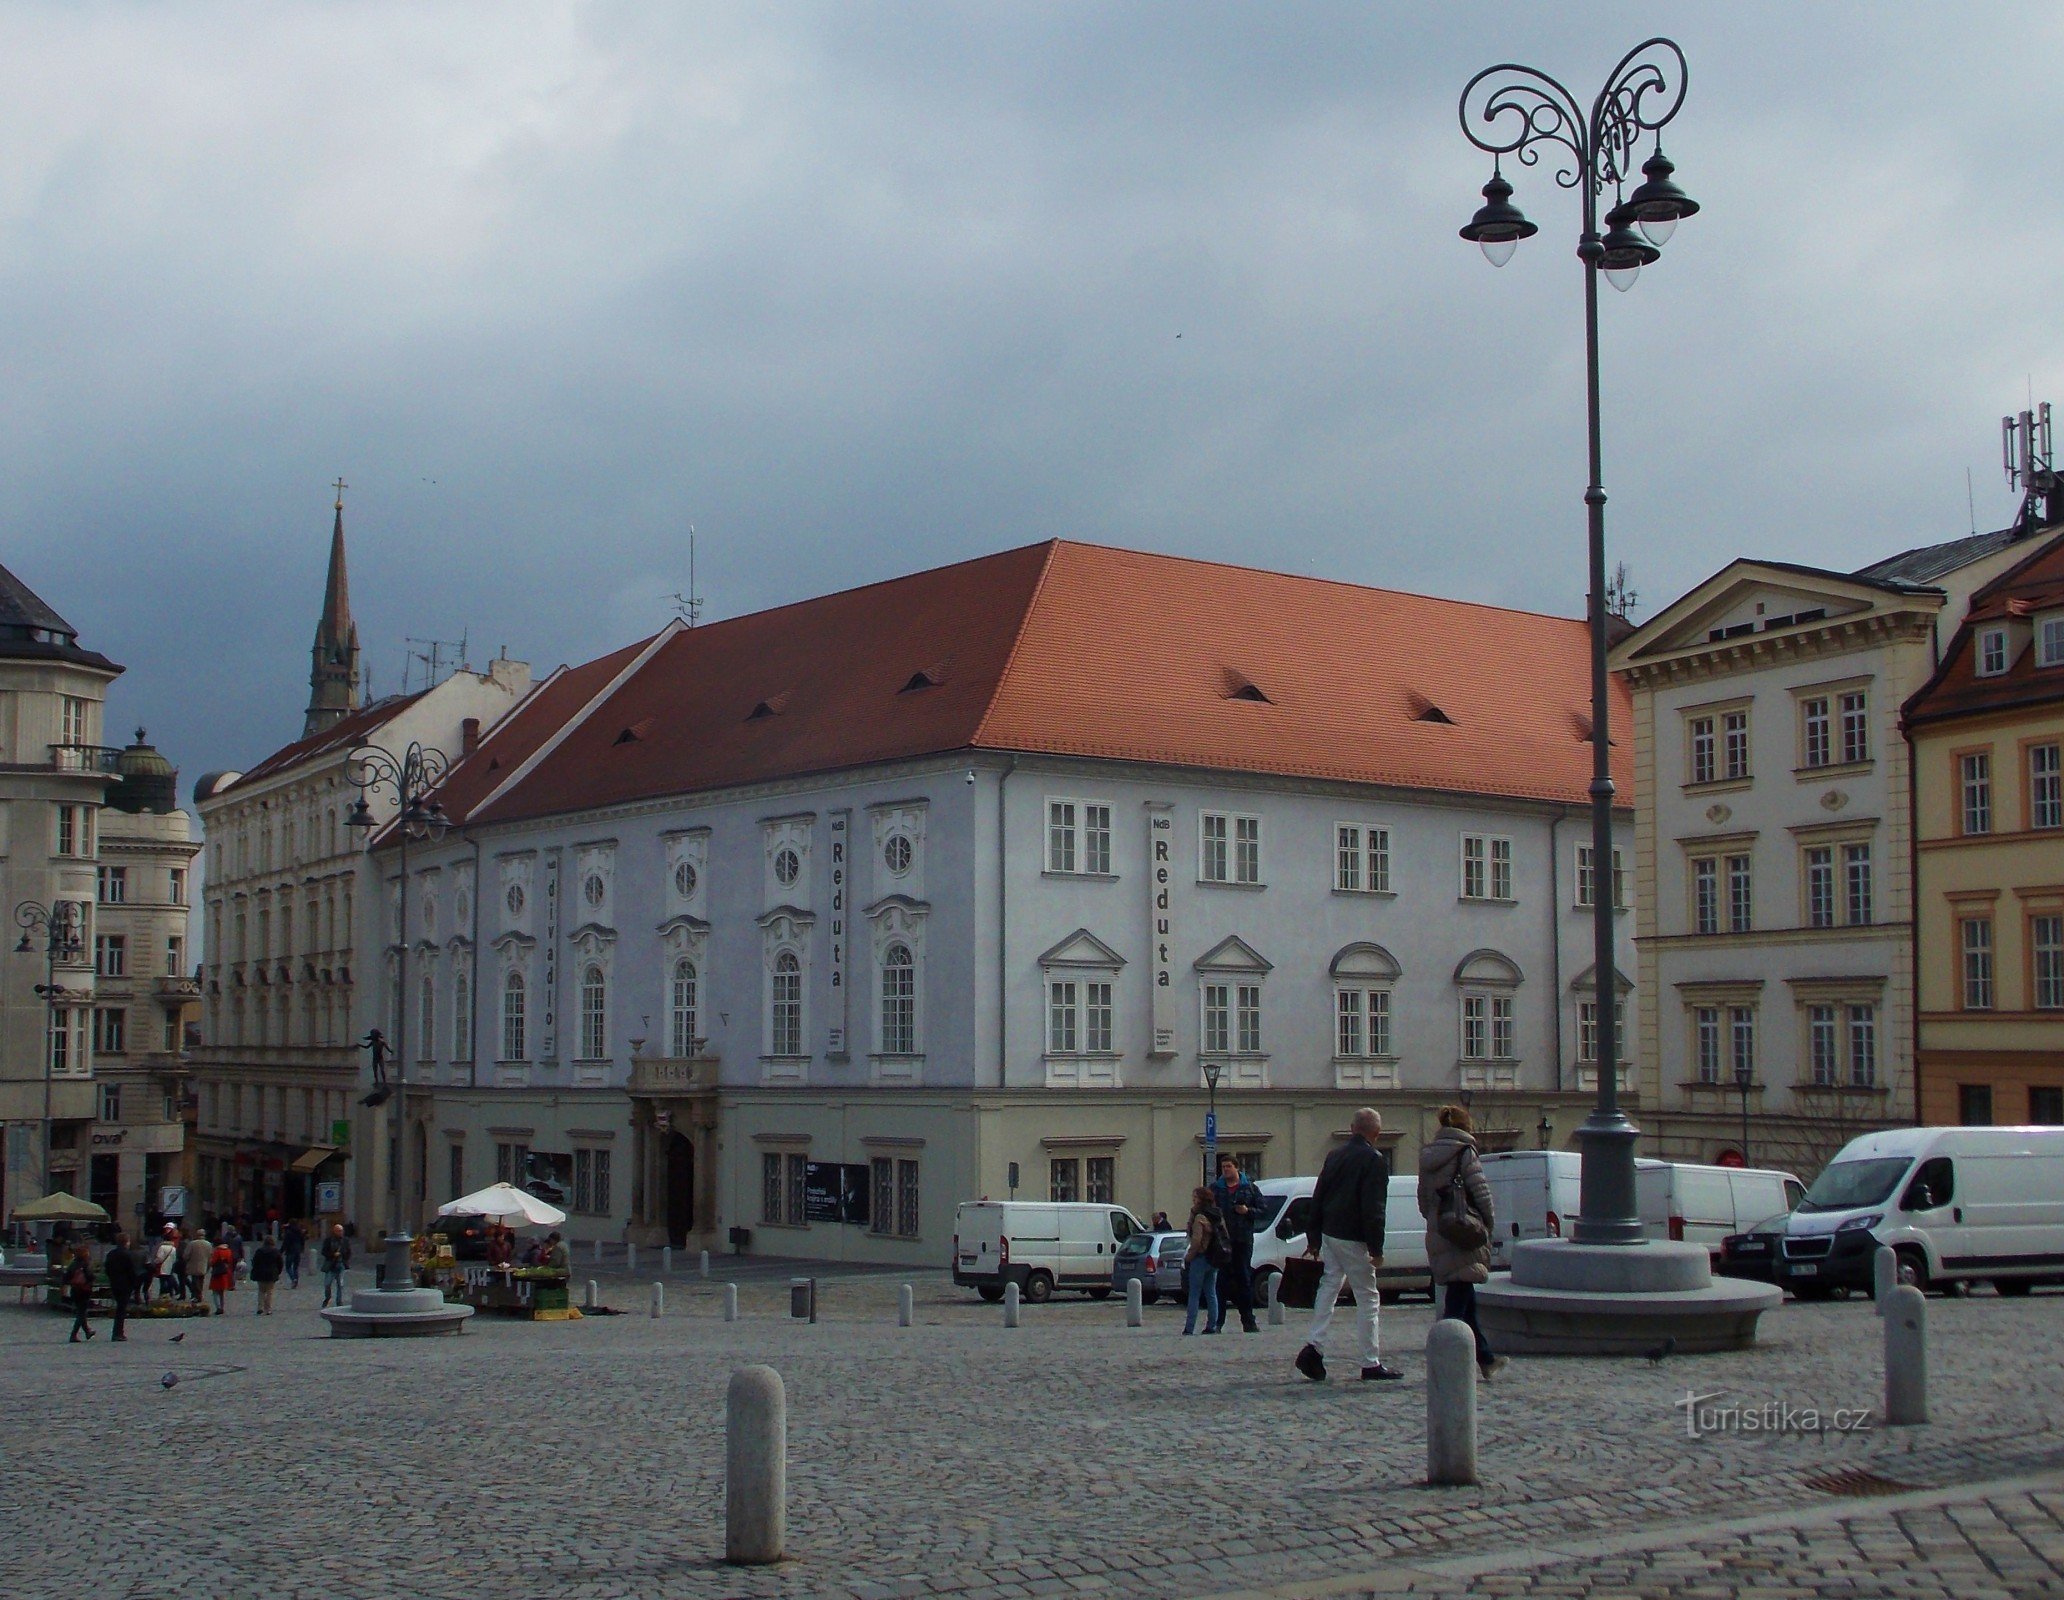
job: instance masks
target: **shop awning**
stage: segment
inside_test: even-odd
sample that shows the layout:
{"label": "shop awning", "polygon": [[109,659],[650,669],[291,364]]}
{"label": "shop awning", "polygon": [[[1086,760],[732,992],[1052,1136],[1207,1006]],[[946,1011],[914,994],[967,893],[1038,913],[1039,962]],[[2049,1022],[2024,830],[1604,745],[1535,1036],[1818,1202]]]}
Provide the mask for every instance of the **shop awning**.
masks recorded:
{"label": "shop awning", "polygon": [[338,1151],[339,1147],[316,1145],[305,1149],[292,1161],[287,1170],[292,1173],[301,1174],[312,1172]]}

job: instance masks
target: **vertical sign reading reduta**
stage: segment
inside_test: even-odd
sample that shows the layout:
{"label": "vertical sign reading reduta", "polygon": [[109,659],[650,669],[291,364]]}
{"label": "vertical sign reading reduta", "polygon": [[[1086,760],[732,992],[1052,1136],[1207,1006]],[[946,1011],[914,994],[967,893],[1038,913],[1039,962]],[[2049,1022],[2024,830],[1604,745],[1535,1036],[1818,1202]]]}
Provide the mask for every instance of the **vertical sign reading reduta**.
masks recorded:
{"label": "vertical sign reading reduta", "polygon": [[1152,1055],[1165,1056],[1175,1054],[1174,1005],[1172,982],[1172,922],[1171,911],[1173,830],[1171,802],[1146,802],[1150,908],[1151,1000]]}
{"label": "vertical sign reading reduta", "polygon": [[827,1053],[839,1057],[847,1052],[849,998],[846,980],[847,943],[848,857],[851,811],[849,807],[829,813],[829,868],[830,872],[829,947],[831,1001],[827,1043]]}

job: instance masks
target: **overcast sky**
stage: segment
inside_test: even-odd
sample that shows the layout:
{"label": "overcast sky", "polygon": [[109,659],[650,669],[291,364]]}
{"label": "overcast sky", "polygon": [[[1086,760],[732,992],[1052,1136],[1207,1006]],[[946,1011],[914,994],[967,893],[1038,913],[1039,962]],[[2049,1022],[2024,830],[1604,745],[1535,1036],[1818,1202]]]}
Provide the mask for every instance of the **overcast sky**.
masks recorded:
{"label": "overcast sky", "polygon": [[400,687],[406,637],[470,638],[476,664],[503,647],[545,669],[658,628],[686,583],[689,524],[711,618],[1058,535],[1578,614],[1583,580],[1582,326],[1577,203],[1538,170],[1510,174],[1542,233],[1498,273],[1457,237],[1489,169],[1457,129],[1456,96],[1477,67],[1514,58],[1559,75],[1587,102],[1620,54],[1652,31],[1672,34],[1691,58],[1690,94],[1666,144],[1702,210],[1629,294],[1602,297],[1609,536],[1650,610],[1741,552],[1843,567],[1968,530],[1967,468],[1982,528],[2014,510],[1998,466],[1997,418],[2034,397],[2061,399],[2054,94],[2064,15],[2056,6],[982,5],[18,4],[0,11],[0,557],[127,671],[111,698],[110,742],[140,720],[185,773],[247,765],[299,732],[336,475],[345,477],[354,606],[379,693]]}

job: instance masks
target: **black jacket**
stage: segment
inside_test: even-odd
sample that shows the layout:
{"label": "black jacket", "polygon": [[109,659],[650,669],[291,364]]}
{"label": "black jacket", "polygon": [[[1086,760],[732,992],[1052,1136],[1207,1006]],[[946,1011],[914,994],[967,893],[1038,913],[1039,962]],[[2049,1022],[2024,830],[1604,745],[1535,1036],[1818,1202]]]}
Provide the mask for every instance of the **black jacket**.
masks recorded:
{"label": "black jacket", "polygon": [[1330,1154],[1324,1163],[1312,1197],[1311,1224],[1307,1236],[1309,1247],[1316,1252],[1322,1235],[1362,1243],[1380,1253],[1384,1245],[1390,1167],[1387,1158],[1375,1147],[1357,1136]]}
{"label": "black jacket", "polygon": [[101,1266],[113,1295],[124,1298],[132,1295],[140,1278],[135,1256],[128,1248],[114,1244],[106,1251]]}
{"label": "black jacket", "polygon": [[276,1282],[283,1272],[283,1256],[278,1247],[268,1241],[259,1244],[253,1254],[250,1264],[250,1277],[254,1283]]}

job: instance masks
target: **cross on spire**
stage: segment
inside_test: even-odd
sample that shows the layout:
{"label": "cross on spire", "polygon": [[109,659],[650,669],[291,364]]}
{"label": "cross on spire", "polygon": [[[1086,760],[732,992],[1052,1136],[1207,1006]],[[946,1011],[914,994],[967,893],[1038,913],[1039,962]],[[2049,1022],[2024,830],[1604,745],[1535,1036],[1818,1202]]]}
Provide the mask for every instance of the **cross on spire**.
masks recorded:
{"label": "cross on spire", "polygon": [[333,486],[336,492],[336,510],[342,510],[342,494],[347,485],[345,481],[340,477],[334,481]]}

